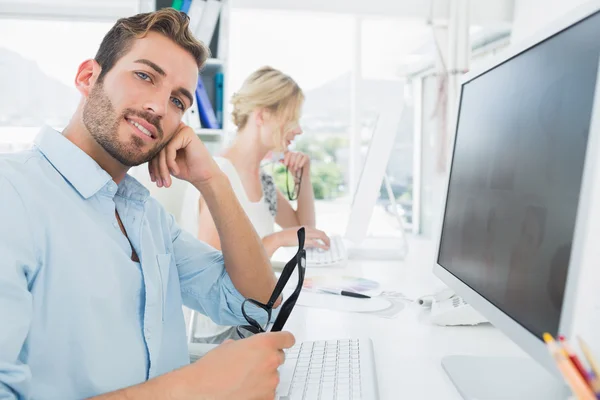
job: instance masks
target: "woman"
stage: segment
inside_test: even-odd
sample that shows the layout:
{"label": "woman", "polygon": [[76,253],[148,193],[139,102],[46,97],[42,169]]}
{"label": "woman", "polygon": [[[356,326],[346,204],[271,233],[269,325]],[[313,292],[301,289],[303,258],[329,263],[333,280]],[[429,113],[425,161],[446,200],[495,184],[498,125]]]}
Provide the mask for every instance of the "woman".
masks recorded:
{"label": "woman", "polygon": [[[302,133],[299,122],[304,96],[301,89],[293,79],[272,67],[262,67],[249,76],[231,100],[233,106],[232,119],[237,128],[237,133],[231,145],[223,151],[222,156],[215,159],[228,178],[238,199],[262,241],[269,258],[281,246],[297,246],[297,230],[304,225],[306,232],[306,247],[329,248],[330,240],[325,233],[315,228],[315,206],[310,174],[310,158],[303,153],[288,151],[291,142]],[[294,182],[290,179],[289,188],[296,187],[297,205],[296,210],[283,193],[276,188],[272,177],[261,168],[261,164],[269,154],[283,153],[280,162],[286,166]],[[209,210],[201,197],[199,201],[198,238],[216,248],[221,249],[219,237]],[[230,336],[233,330],[213,324],[207,317],[200,316],[195,331],[202,337],[202,341],[217,342]],[[276,232],[275,224],[283,228]]]}
{"label": "woman", "polygon": [[[306,227],[306,246],[327,249],[329,245],[329,239],[325,233],[315,229],[315,215],[314,198],[310,174],[310,158],[302,153],[287,150],[294,138],[303,133],[298,122],[304,97],[302,91],[293,79],[279,71],[270,67],[262,67],[247,78],[238,92],[234,94],[231,102],[233,106],[232,119],[238,129],[237,134],[231,145],[216,160],[228,177],[241,204],[263,242],[265,249],[269,257],[281,246],[297,246],[297,231],[300,226]],[[274,185],[273,178],[261,169],[261,163],[269,153],[283,153],[282,162],[299,185],[297,196],[297,207],[295,210],[286,197]],[[221,248],[218,234],[208,208],[201,198],[198,235],[199,239],[219,249]],[[283,229],[275,233],[274,223]]]}

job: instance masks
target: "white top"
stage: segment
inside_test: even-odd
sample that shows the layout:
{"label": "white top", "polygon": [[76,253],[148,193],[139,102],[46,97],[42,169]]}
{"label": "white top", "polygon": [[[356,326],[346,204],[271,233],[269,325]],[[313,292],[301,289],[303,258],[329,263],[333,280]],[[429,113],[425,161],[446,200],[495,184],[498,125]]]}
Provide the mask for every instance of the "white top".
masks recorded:
{"label": "white top", "polygon": [[[259,201],[255,202],[251,202],[248,197],[241,180],[234,166],[228,159],[221,157],[215,157],[214,159],[228,178],[235,194],[243,209],[249,218],[258,235],[262,238],[274,232],[275,217],[272,212],[271,207],[265,198],[265,191],[269,191],[265,184],[265,180],[271,178],[264,174],[261,176],[263,183],[263,195]],[[190,184],[184,196],[180,226],[197,237],[198,232],[200,192]]]}
{"label": "white top", "polygon": [[[241,180],[234,166],[228,159],[221,157],[214,157],[216,162],[228,178],[235,194],[243,209],[261,238],[273,233],[275,221],[276,207],[273,203],[276,199],[272,178],[265,173],[261,173],[261,181],[263,185],[263,195],[259,201],[253,203],[249,200]],[[195,187],[189,185],[184,196],[180,221],[180,227],[197,237],[199,224],[199,204],[200,194]],[[208,338],[216,336],[232,328],[228,326],[221,326],[214,323],[210,318],[198,313],[194,333],[194,338]],[[270,202],[265,199],[270,198]]]}

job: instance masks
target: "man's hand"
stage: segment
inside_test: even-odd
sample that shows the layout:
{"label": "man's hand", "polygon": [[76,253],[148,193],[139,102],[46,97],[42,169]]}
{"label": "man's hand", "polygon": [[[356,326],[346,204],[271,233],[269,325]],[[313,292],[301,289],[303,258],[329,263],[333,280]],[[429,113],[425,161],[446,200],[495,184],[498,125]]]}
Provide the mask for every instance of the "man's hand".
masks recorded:
{"label": "man's hand", "polygon": [[190,182],[196,186],[208,181],[221,171],[213,159],[205,145],[197,136],[191,128],[182,122],[179,126],[177,131],[173,137],[169,142],[148,164],[150,176],[152,181],[157,183],[159,187],[170,187],[172,182],[171,175],[183,180]]}
{"label": "man's hand", "polygon": [[270,332],[256,335],[247,339],[236,341],[227,341],[210,352],[194,363],[152,379],[144,383],[114,392],[98,396],[89,400],[157,400],[161,399],[180,400],[206,399],[215,400],[273,400],[279,383],[278,367],[284,362],[285,358],[283,350],[292,347],[296,341],[290,332]]}
{"label": "man's hand", "polygon": [[222,399],[273,400],[279,380],[278,367],[284,362],[285,358],[283,350],[294,346],[295,340],[290,332],[271,332],[256,335],[246,339],[235,341],[227,341],[208,353],[195,363],[180,370],[182,381],[173,391],[173,399],[183,399],[194,398],[194,395],[201,394],[200,398],[220,400]]}

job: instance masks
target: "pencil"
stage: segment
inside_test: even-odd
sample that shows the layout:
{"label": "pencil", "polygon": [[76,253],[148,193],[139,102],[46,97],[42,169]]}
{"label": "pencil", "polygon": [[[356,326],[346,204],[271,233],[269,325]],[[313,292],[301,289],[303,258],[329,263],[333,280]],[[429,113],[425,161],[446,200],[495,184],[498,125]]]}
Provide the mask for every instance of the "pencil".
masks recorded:
{"label": "pencil", "polygon": [[555,360],[556,364],[564,379],[578,400],[596,400],[596,397],[591,388],[577,370],[576,368],[566,355],[564,349],[560,348],[549,333],[544,333],[543,338],[547,345],[552,355]]}
{"label": "pencil", "polygon": [[592,355],[592,353],[589,347],[580,336],[577,337],[581,349],[591,368],[593,372],[596,376],[600,376],[600,367],[595,360]]}
{"label": "pencil", "polygon": [[590,379],[590,384],[596,396],[600,399],[600,373],[599,368],[597,363],[593,357],[590,349],[588,345],[584,342],[582,338],[578,336],[577,338],[581,349],[583,353],[591,368],[591,371],[589,375]]}
{"label": "pencil", "polygon": [[586,370],[577,356],[570,346],[566,339],[562,334],[558,338],[561,346],[565,350],[566,354],[578,371],[582,376],[585,380],[589,382],[589,378],[590,378],[589,374]]}

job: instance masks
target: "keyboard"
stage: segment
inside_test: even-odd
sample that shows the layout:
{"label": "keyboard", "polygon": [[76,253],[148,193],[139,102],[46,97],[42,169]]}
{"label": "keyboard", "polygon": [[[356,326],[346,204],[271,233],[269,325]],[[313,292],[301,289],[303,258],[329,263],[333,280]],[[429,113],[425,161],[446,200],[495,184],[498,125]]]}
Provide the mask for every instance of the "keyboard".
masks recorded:
{"label": "keyboard", "polygon": [[277,389],[276,400],[378,400],[376,374],[371,339],[341,339],[328,341],[303,342],[285,351],[286,355],[286,362],[279,368],[280,378],[280,383]]}
{"label": "keyboard", "polygon": [[348,258],[345,245],[341,236],[332,236],[330,239],[330,248],[326,250],[315,248],[306,248],[306,255],[307,267],[315,267],[332,266],[346,262]]}
{"label": "keyboard", "polygon": [[[348,259],[348,253],[342,237],[338,235],[333,235],[329,237],[331,242],[329,250],[326,251],[321,249],[313,248],[306,248],[307,266],[308,268],[315,267],[329,267],[343,265]],[[271,263],[274,268],[283,268],[286,264],[297,252],[297,247],[281,247],[275,251],[275,252],[271,258]]]}

